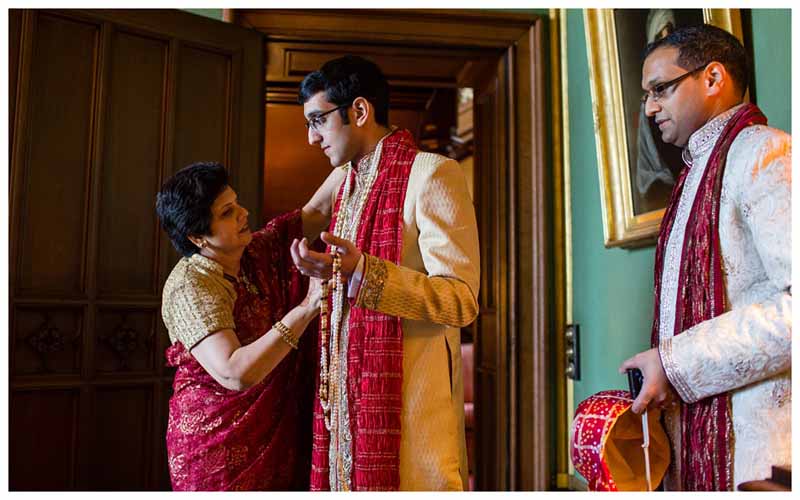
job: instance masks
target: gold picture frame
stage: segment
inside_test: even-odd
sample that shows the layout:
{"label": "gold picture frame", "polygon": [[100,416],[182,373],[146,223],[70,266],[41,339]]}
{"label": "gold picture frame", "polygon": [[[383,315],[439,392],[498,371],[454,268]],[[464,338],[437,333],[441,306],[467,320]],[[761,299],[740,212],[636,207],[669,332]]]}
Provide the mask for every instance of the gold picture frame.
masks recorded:
{"label": "gold picture frame", "polygon": [[[647,11],[628,9],[585,9],[584,15],[591,93],[601,192],[601,199],[605,246],[630,248],[654,244],[666,204],[663,191],[668,197],[669,185],[662,189],[659,199],[651,202],[645,199],[638,180],[636,186],[639,191],[633,192],[631,155],[630,139],[638,136],[638,117],[633,112],[633,106],[637,105],[642,92],[640,85],[641,57],[644,45],[632,49],[626,45],[620,46],[618,39],[618,29],[624,38],[633,30],[629,23],[640,22]],[[702,16],[702,22],[724,28],[742,41],[742,23],[739,9],[675,9],[682,16]],[[632,81],[633,64],[639,67],[639,81]],[[623,65],[626,69],[627,94],[623,94]],[[659,208],[647,207],[645,201],[656,206],[662,199],[664,204]],[[620,60],[620,50],[627,52],[627,59]],[[641,26],[642,39],[646,41],[645,26]],[[636,176],[643,175],[637,169]],[[626,113],[626,102],[630,112]]]}

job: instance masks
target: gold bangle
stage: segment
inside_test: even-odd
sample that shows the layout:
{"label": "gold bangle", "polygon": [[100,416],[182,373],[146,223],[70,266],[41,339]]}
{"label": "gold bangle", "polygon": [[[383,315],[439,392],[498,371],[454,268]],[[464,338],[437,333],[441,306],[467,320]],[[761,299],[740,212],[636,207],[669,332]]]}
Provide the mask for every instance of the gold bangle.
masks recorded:
{"label": "gold bangle", "polygon": [[274,329],[278,331],[283,341],[284,341],[294,349],[298,349],[298,339],[293,336],[291,329],[280,321],[277,321],[273,326]]}

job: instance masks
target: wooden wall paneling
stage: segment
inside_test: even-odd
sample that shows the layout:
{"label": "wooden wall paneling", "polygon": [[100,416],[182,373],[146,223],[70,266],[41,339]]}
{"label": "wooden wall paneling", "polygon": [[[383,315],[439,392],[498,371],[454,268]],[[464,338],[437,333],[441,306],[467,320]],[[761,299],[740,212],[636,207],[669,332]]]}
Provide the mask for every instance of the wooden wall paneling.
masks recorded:
{"label": "wooden wall paneling", "polygon": [[516,196],[516,244],[514,250],[517,260],[514,267],[519,270],[516,289],[519,295],[512,302],[516,308],[517,323],[513,329],[519,334],[518,351],[519,388],[514,399],[519,401],[518,418],[518,461],[515,482],[517,490],[545,490],[553,483],[552,466],[555,459],[551,409],[554,404],[550,363],[552,358],[549,321],[552,299],[547,290],[552,278],[551,270],[548,265],[550,236],[547,227],[550,217],[549,177],[545,166],[546,144],[545,97],[543,21],[538,19],[528,32],[517,41],[514,74],[517,98],[514,107],[521,115],[517,121],[516,142],[517,154],[515,182]]}
{"label": "wooden wall paneling", "polygon": [[[183,91],[176,82],[180,47],[216,55],[216,61],[198,69],[216,68],[216,89],[187,101],[198,110],[213,109],[221,116],[216,149],[228,157],[228,162],[250,199],[260,199],[261,183],[247,183],[247,179],[260,179],[262,129],[260,119],[263,92],[263,49],[260,35],[184,13],[143,11],[20,10],[16,43],[18,75],[11,145],[11,245],[10,362],[13,415],[10,430],[14,440],[9,463],[36,466],[11,468],[11,489],[169,489],[165,447],[167,407],[174,369],[163,367],[167,336],[160,318],[160,288],[170,269],[164,264],[168,242],[156,225],[154,196],[163,179],[174,171],[175,109]],[[46,454],[47,469],[27,455],[48,448],[36,444],[38,435],[26,424],[25,409],[38,414],[34,422],[71,439],[56,452]],[[184,152],[207,146],[205,121],[184,119],[197,144],[182,144]],[[73,413],[62,411],[64,393],[69,393]],[[42,469],[55,471],[44,479]],[[112,422],[125,424],[113,430]],[[252,110],[236,111],[250,104]],[[123,440],[112,448],[113,439]]]}
{"label": "wooden wall paneling", "polygon": [[[160,188],[164,181],[184,166],[177,164],[176,158],[175,139],[177,134],[176,127],[176,105],[178,64],[181,42],[175,38],[170,39],[167,60],[167,66],[164,85],[165,89],[165,110],[163,134],[163,147],[161,153],[161,165],[158,183]],[[159,252],[158,258],[159,268],[157,273],[159,286],[158,291],[160,292],[170,272],[181,256],[174,247],[159,223],[158,230],[159,243],[157,248]]]}
{"label": "wooden wall paneling", "polygon": [[152,442],[149,438],[154,431],[153,412],[153,385],[138,385],[130,386],[114,384],[96,386],[93,392],[94,408],[91,423],[92,432],[89,437],[89,445],[93,452],[88,465],[89,474],[87,489],[92,491],[113,490],[138,490],[147,489],[150,473],[149,466]]}
{"label": "wooden wall paneling", "polygon": [[264,130],[265,126],[264,95],[265,88],[264,75],[265,58],[263,34],[252,30],[245,30],[237,26],[225,26],[235,33],[238,44],[234,57],[235,68],[238,68],[231,85],[234,90],[234,101],[237,121],[232,130],[236,133],[231,139],[231,157],[233,162],[230,166],[235,187],[241,201],[249,209],[251,226],[258,226],[263,220],[261,200],[263,199]]}
{"label": "wooden wall paneling", "polygon": [[160,309],[156,307],[144,310],[130,307],[105,307],[99,306],[96,318],[95,335],[95,352],[94,367],[98,373],[145,373],[150,374],[156,372],[156,365],[163,357],[163,353],[157,351],[156,324],[160,319]]}
{"label": "wooden wall paneling", "polygon": [[[9,55],[9,79],[8,83],[9,95],[9,165],[11,162],[12,146],[14,142],[14,122],[17,97],[17,89],[18,75],[20,66],[22,29],[23,19],[22,11],[18,9],[9,9],[8,12],[9,41],[8,39]],[[13,184],[9,183],[9,190]]]}
{"label": "wooden wall paneling", "polygon": [[93,102],[95,98],[95,79],[100,26],[48,14],[38,14],[36,18],[36,42],[31,71],[30,113],[25,142],[26,146],[20,171],[25,177],[23,184],[23,204],[19,228],[22,241],[17,263],[21,277],[17,284],[20,293],[54,293],[63,296],[77,296],[86,294],[85,260],[88,210],[87,201],[92,134]]}
{"label": "wooden wall paneling", "polygon": [[[9,489],[13,491],[54,490],[73,489],[76,485],[74,481],[77,458],[77,448],[76,423],[78,419],[79,393],[76,389],[44,390],[12,390],[10,394],[9,407],[9,454],[12,459],[8,461],[9,473]],[[52,419],[51,415],[60,415],[58,419]],[[47,397],[41,397],[44,392]]]}
{"label": "wooden wall paneling", "polygon": [[238,178],[241,170],[239,161],[238,152],[239,148],[231,145],[232,138],[237,137],[240,131],[241,100],[242,98],[240,86],[235,84],[237,77],[234,75],[241,75],[242,69],[242,58],[239,51],[233,51],[230,55],[228,59],[227,87],[228,95],[225,101],[226,106],[225,115],[228,122],[225,131],[227,135],[225,138],[226,149],[224,163],[229,171],[229,182],[237,192],[238,197],[238,188],[241,184]]}
{"label": "wooden wall paneling", "polygon": [[175,139],[174,162],[178,170],[196,161],[218,161],[228,166],[228,149],[226,144],[231,118],[229,113],[231,93],[229,83],[231,67],[230,53],[223,53],[200,46],[182,44],[178,58],[175,121]]}
{"label": "wooden wall paneling", "polygon": [[[100,29],[96,51],[96,62],[93,81],[93,97],[90,112],[91,127],[89,149],[89,171],[85,203],[87,208],[87,232],[84,258],[87,306],[86,311],[86,327],[82,346],[84,363],[81,372],[81,403],[79,407],[79,418],[77,426],[78,442],[78,467],[76,473],[76,489],[87,489],[91,477],[90,464],[92,451],[91,440],[94,431],[90,417],[94,408],[93,389],[89,383],[95,379],[97,370],[94,363],[96,335],[96,317],[98,250],[101,243],[98,237],[98,229],[100,217],[98,199],[100,195],[102,162],[104,147],[102,132],[107,118],[105,111],[107,102],[109,75],[109,52],[111,44],[112,24],[106,22],[87,18],[84,22],[99,22]],[[76,21],[84,20],[79,15]]]}
{"label": "wooden wall paneling", "polygon": [[[308,130],[302,108],[297,101],[298,83],[291,83],[286,86],[277,86],[268,80],[266,93],[264,139],[264,195],[262,203],[265,220],[295,209],[304,205],[331,172],[330,160],[322,152],[319,147],[308,145]],[[431,98],[432,89],[403,87],[390,89],[390,100],[389,123],[409,130],[418,135],[427,101]],[[298,184],[298,175],[302,175],[303,182]],[[268,51],[272,43],[267,43]]]}
{"label": "wooden wall paneling", "polygon": [[13,343],[10,357],[12,377],[49,378],[53,376],[68,377],[74,380],[80,377],[83,365],[82,352],[83,341],[85,334],[85,308],[81,306],[68,307],[39,305],[40,306],[20,306],[12,307],[11,328]]}
{"label": "wooden wall paneling", "polygon": [[[9,289],[10,299],[14,297],[18,283],[19,267],[20,232],[19,213],[23,203],[22,190],[22,181],[24,177],[21,167],[24,155],[27,149],[25,140],[29,114],[29,87],[27,83],[29,79],[33,48],[33,34],[35,30],[32,13],[25,10],[15,10],[15,15],[11,17],[19,20],[19,32],[16,40],[9,44],[12,51],[17,53],[18,67],[12,103],[10,109],[11,134],[9,138],[9,233],[18,237],[9,239]],[[9,313],[13,316],[13,310]]]}
{"label": "wooden wall paneling", "polygon": [[157,275],[157,244],[160,230],[154,211],[156,193],[160,186],[160,173],[163,169],[162,162],[166,75],[169,40],[125,30],[115,30],[110,38],[109,89],[105,108],[104,147],[100,172],[101,188],[98,193],[99,217],[100,217],[97,280],[97,292],[100,297],[135,295],[156,298],[158,290]]}
{"label": "wooden wall paneling", "polygon": [[[261,206],[263,183],[263,140],[264,52],[263,35],[258,32],[178,10],[113,9],[84,10],[88,15],[169,37],[171,41],[170,50],[176,57],[170,60],[171,79],[180,78],[180,69],[185,45],[204,52],[215,53],[233,61],[233,66],[228,75],[230,79],[230,94],[211,94],[212,102],[217,102],[224,96],[232,106],[238,105],[238,109],[232,109],[230,119],[236,119],[239,123],[229,127],[227,137],[232,142],[226,148],[230,172],[240,199],[250,209],[251,221],[261,221]],[[186,165],[184,158],[198,156],[191,153],[194,149],[202,153],[209,149],[201,143],[190,150],[180,149],[176,143],[183,132],[180,122],[166,123],[165,137],[174,134],[173,141],[165,140],[165,149],[172,149],[172,154],[165,156],[167,163],[177,163],[168,169],[170,173]],[[197,120],[189,124],[196,129],[208,126],[207,122]],[[173,96],[177,101],[181,100],[179,79]],[[201,138],[213,134],[197,133]],[[237,70],[236,57],[242,61]],[[240,92],[238,100],[234,92]]]}
{"label": "wooden wall paneling", "polygon": [[328,159],[321,151],[319,147],[313,147],[308,144],[308,134],[301,106],[296,103],[296,90],[294,90],[295,104],[269,103],[265,104],[265,132],[264,185],[263,212],[266,220],[285,212],[301,207],[330,173],[332,168]]}
{"label": "wooden wall paneling", "polygon": [[[266,220],[281,214],[303,206],[332,170],[329,159],[323,154],[318,146],[309,146],[308,141],[308,134],[301,106],[296,101],[297,89],[292,89],[293,103],[275,102],[266,102],[265,107],[265,134],[264,143],[273,146],[265,148],[264,165],[263,213]],[[390,123],[416,132],[423,112],[421,109],[395,109],[393,96],[389,118]],[[419,99],[420,108],[425,102]],[[303,182],[297,182],[301,176]]]}
{"label": "wooden wall paneling", "polygon": [[466,65],[479,65],[486,55],[485,51],[478,50],[438,49],[429,47],[423,48],[404,46],[390,46],[378,44],[310,43],[287,41],[270,41],[267,45],[267,80],[271,83],[298,83],[309,73],[319,68],[327,61],[349,54],[361,56],[371,60],[380,66],[391,86],[396,87],[410,86],[430,88],[453,88],[457,86],[459,77]]}

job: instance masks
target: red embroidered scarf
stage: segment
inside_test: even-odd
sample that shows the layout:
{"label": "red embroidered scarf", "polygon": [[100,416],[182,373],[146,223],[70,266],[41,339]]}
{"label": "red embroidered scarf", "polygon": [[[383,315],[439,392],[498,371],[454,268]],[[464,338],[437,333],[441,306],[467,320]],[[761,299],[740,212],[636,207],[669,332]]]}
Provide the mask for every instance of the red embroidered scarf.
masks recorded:
{"label": "red embroidered scarf", "polygon": [[[403,361],[401,318],[353,306],[349,316],[348,373],[348,398],[352,442],[353,474],[351,490],[399,490],[399,458],[401,423],[400,417]],[[417,149],[412,136],[407,130],[398,130],[383,140],[378,174],[362,213],[356,244],[365,253],[399,265],[402,247],[402,215],[408,180]],[[311,482],[311,490],[330,490],[328,453],[330,436],[324,424],[323,416],[317,393],[314,408],[314,428]],[[330,227],[334,229],[342,194],[340,190]]]}
{"label": "red embroidered scarf", "polygon": [[[726,300],[719,233],[719,216],[721,188],[728,152],[733,141],[744,128],[757,124],[766,124],[766,119],[757,106],[746,103],[728,122],[714,146],[696,194],[686,226],[680,265],[674,336],[678,335],[697,324],[715,317],[725,312]],[[733,486],[731,466],[732,426],[729,410],[729,395],[724,393],[690,404],[681,404],[681,456],[674,458],[680,461],[680,477],[682,489],[696,491],[731,490]],[[654,348],[659,342],[661,280],[665,252],[685,181],[690,169],[684,167],[672,192],[662,223],[657,246],[655,264],[655,308],[651,343]]]}

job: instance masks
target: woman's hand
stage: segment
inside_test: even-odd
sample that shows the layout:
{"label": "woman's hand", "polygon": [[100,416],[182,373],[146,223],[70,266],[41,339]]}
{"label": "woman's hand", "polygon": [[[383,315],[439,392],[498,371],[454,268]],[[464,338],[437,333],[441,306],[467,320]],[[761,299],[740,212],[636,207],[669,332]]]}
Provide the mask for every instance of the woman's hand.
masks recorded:
{"label": "woman's hand", "polygon": [[309,283],[308,292],[301,305],[309,309],[314,315],[318,314],[322,298],[322,281],[323,280],[311,277]]}

